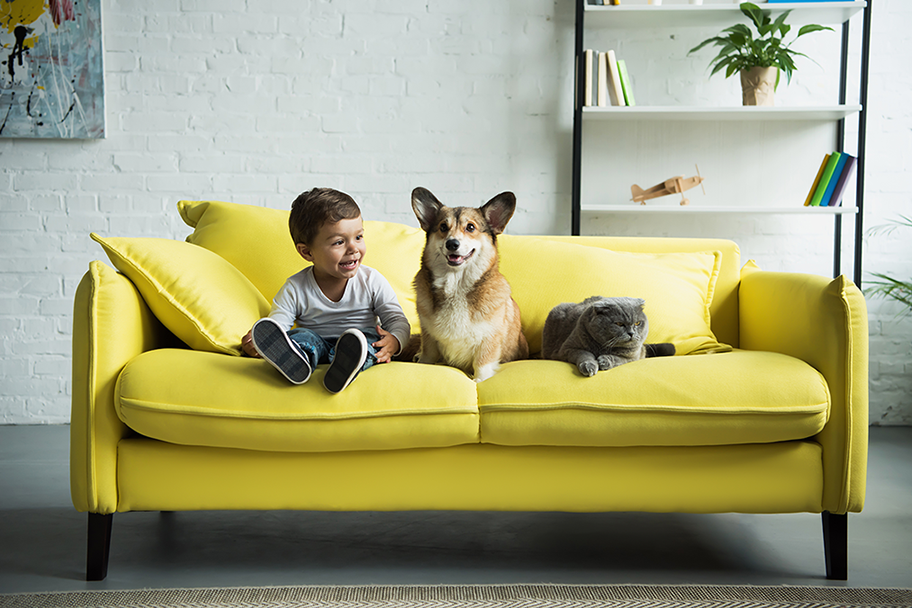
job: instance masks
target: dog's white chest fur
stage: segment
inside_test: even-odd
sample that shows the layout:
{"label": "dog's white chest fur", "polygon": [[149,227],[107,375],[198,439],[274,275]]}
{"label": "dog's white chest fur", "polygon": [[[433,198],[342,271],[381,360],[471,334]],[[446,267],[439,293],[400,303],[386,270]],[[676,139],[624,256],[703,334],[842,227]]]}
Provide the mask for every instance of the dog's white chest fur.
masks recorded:
{"label": "dog's white chest fur", "polygon": [[442,297],[431,322],[430,331],[437,341],[445,359],[455,365],[462,367],[470,367],[475,359],[476,352],[492,334],[495,328],[492,323],[477,313],[465,297],[465,293],[470,289],[473,282],[465,273],[447,273],[435,279],[433,286]]}

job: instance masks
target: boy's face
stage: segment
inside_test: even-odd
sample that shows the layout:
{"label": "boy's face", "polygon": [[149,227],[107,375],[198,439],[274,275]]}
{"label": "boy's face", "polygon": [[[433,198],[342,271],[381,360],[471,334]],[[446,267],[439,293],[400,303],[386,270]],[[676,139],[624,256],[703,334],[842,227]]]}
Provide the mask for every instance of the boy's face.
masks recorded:
{"label": "boy's face", "polygon": [[316,273],[326,278],[347,279],[354,277],[366,252],[366,247],[363,236],[363,224],[361,216],[350,219],[344,219],[334,223],[327,223],[322,226],[313,243],[309,245],[298,243],[297,248],[299,254],[307,260],[313,262]]}

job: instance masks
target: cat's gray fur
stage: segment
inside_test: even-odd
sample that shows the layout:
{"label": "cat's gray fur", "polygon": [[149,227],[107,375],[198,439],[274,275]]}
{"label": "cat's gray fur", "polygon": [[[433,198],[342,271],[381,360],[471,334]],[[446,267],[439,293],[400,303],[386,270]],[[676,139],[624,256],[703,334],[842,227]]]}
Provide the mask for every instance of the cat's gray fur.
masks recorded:
{"label": "cat's gray fur", "polygon": [[592,377],[600,370],[605,370],[648,357],[674,355],[675,346],[669,343],[645,344],[648,331],[648,320],[644,311],[645,300],[637,298],[592,296],[581,303],[562,303],[552,309],[546,320],[543,331],[542,358],[569,362],[576,365],[582,375]]}

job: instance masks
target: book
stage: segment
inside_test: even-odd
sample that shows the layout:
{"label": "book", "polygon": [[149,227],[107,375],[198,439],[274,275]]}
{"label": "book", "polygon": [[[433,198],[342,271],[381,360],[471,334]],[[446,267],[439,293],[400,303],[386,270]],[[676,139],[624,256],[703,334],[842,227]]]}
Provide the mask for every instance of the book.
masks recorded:
{"label": "book", "polygon": [[618,69],[615,51],[608,50],[606,60],[608,73],[607,86],[611,104],[617,106],[626,106],[625,102]]}
{"label": "book", "polygon": [[809,206],[816,190],[820,182],[823,173],[830,156],[830,154],[825,154],[812,185],[808,193],[805,201],[803,206]]}
{"label": "book", "polygon": [[626,106],[635,106],[635,101],[630,80],[625,61],[618,59],[617,63],[620,79],[623,94]]}
{"label": "book", "polygon": [[610,105],[609,102],[608,74],[607,59],[607,52],[598,53],[597,84],[597,105],[603,107]]}
{"label": "book", "polygon": [[847,158],[842,170],[829,203],[829,206],[840,206],[847,186],[850,179],[855,170],[857,163],[857,157],[846,154],[842,155]]}
{"label": "book", "polygon": [[592,106],[594,101],[593,97],[596,73],[595,72],[595,51],[587,48],[584,52],[584,96],[582,102],[582,106]]}
{"label": "book", "polygon": [[830,205],[830,201],[835,188],[841,174],[847,158],[846,154],[840,152],[840,155],[832,175],[827,184],[827,187],[821,200],[820,201],[819,206],[825,207]]}
{"label": "book", "polygon": [[810,206],[819,206],[831,178],[841,155],[839,152],[833,152],[829,157],[828,161],[811,201]]}

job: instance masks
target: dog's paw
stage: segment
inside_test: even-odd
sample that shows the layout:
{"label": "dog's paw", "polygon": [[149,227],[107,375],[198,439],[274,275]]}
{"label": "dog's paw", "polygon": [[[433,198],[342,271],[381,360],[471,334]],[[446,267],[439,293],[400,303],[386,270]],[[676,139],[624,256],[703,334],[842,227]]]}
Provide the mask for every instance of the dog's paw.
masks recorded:
{"label": "dog's paw", "polygon": [[599,370],[599,366],[597,362],[592,360],[586,360],[588,361],[583,361],[578,364],[578,368],[581,374],[586,377],[591,377],[595,375]]}
{"label": "dog's paw", "polygon": [[484,365],[477,369],[475,374],[474,381],[478,383],[482,382],[492,377],[497,372],[499,368],[499,364],[487,364],[489,365]]}

